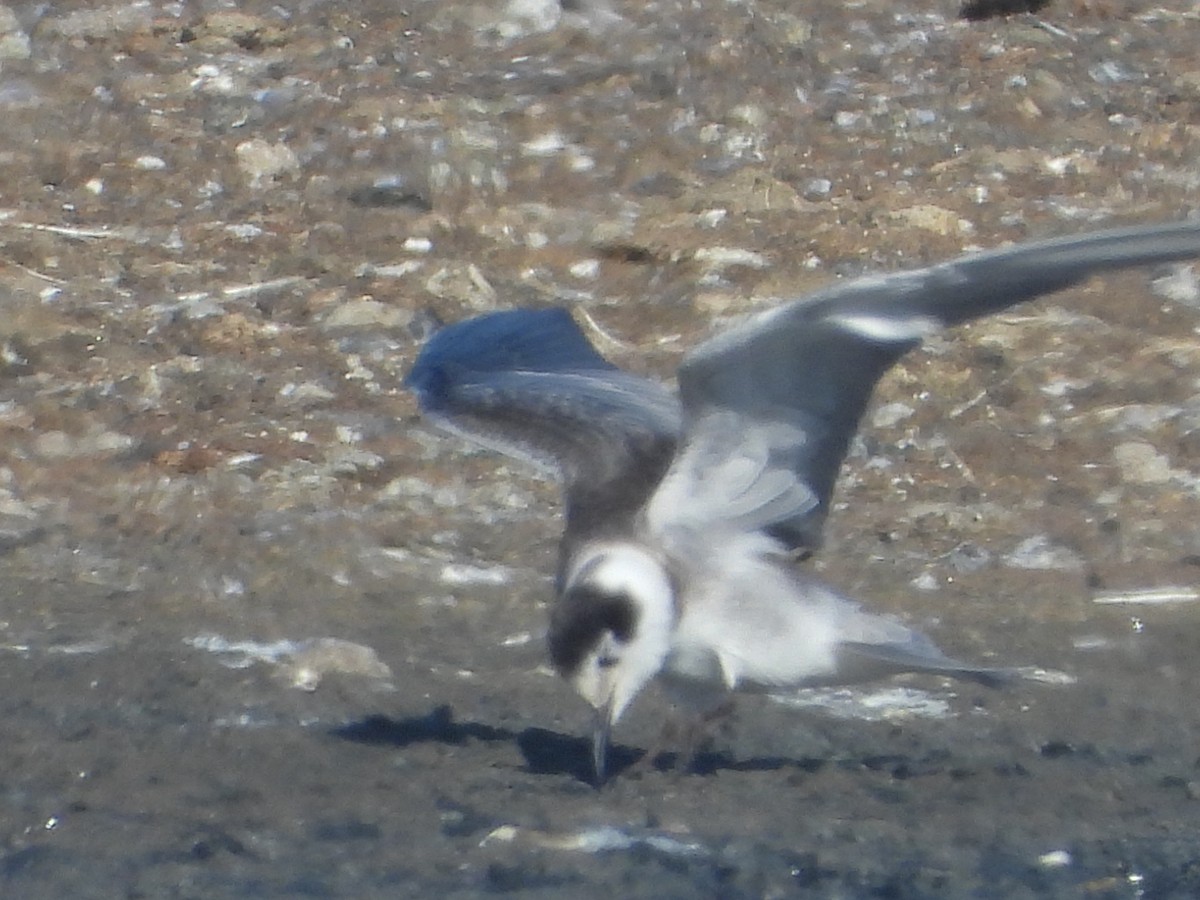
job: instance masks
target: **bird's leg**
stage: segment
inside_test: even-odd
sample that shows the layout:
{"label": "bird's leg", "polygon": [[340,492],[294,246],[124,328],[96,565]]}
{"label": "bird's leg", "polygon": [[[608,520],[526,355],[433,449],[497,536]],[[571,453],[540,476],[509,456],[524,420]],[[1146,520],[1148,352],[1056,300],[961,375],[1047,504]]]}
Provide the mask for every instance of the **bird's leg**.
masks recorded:
{"label": "bird's leg", "polygon": [[676,715],[672,712],[666,719],[658,735],[644,755],[628,768],[630,772],[644,772],[652,768],[656,759],[660,755],[678,740],[681,729],[680,723]]}
{"label": "bird's leg", "polygon": [[690,714],[674,707],[666,719],[658,735],[644,755],[628,768],[629,773],[645,772],[652,768],[658,757],[673,747],[678,747],[680,752],[673,769],[680,774],[691,771],[704,740],[709,734],[710,726],[730,715],[735,707],[734,699],[728,698],[718,705],[699,714]]}
{"label": "bird's leg", "polygon": [[692,771],[704,740],[711,735],[710,727],[715,723],[731,715],[735,707],[734,698],[726,698],[723,702],[691,719],[683,729],[682,746],[682,771]]}

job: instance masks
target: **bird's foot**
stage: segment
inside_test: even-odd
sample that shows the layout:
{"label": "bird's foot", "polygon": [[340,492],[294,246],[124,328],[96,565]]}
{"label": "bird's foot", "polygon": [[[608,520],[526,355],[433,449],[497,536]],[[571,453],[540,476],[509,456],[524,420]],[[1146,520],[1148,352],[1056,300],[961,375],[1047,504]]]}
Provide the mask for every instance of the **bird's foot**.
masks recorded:
{"label": "bird's foot", "polygon": [[697,758],[711,737],[712,726],[729,716],[734,711],[734,702],[731,697],[715,707],[697,715],[674,713],[667,718],[659,734],[645,754],[627,769],[631,773],[643,773],[655,768],[660,757],[674,749],[679,751],[667,766],[677,775],[693,772]]}

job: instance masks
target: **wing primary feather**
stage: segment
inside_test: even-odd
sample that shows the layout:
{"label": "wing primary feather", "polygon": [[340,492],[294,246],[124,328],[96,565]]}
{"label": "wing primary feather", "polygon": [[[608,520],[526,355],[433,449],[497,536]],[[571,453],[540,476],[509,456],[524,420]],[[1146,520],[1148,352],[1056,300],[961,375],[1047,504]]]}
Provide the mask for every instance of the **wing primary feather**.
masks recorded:
{"label": "wing primary feather", "polygon": [[551,308],[540,310],[518,309],[487,314],[446,326],[435,333],[427,342],[403,385],[416,393],[423,408],[437,408],[444,392],[458,382],[485,375],[516,371],[549,372],[616,371],[616,367],[603,358],[587,340],[565,308]]}
{"label": "wing primary feather", "polygon": [[[762,477],[779,468],[790,470],[820,502],[787,513],[787,504],[763,504],[759,525],[795,549],[817,545],[833,489],[848,446],[879,379],[902,357],[931,333],[1079,283],[1091,275],[1134,266],[1200,258],[1200,219],[1162,225],[1123,228],[1028,243],[970,255],[926,268],[852,279],[751,317],[699,345],[686,356],[679,372],[679,389],[687,423],[683,455],[664,483],[665,495],[678,495],[680,478],[699,483],[722,467],[722,447],[729,444],[727,433],[767,435]],[[718,416],[725,420],[720,431],[706,426]],[[748,490],[747,496],[771,497],[773,492]]]}
{"label": "wing primary feather", "polygon": [[616,368],[596,351],[565,308],[538,310],[519,309],[483,315],[444,328],[426,343],[404,383],[416,393],[423,413],[443,429],[559,476],[564,483],[568,533],[572,539],[631,518],[648,498],[673,454],[682,422],[677,399],[660,384]]}

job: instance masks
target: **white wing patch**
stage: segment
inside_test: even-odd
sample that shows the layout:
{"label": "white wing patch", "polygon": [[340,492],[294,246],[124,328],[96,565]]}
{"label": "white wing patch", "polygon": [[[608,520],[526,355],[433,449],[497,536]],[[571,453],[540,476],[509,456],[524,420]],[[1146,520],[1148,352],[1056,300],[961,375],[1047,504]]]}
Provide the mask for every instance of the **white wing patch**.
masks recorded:
{"label": "white wing patch", "polygon": [[828,321],[845,330],[873,341],[882,342],[907,343],[915,340],[919,341],[941,330],[942,325],[936,318],[925,316],[898,316],[883,314],[857,313],[848,313],[829,316]]}

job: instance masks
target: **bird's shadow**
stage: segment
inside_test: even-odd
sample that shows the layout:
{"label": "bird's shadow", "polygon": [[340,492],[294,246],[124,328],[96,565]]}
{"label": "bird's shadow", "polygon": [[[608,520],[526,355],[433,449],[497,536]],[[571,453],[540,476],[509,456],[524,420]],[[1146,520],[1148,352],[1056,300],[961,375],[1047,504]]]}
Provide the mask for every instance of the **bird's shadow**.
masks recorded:
{"label": "bird's shadow", "polygon": [[[428,743],[461,746],[469,742],[492,743],[515,743],[523,757],[526,771],[536,775],[566,775],[588,784],[595,785],[592,763],[592,743],[590,737],[567,735],[536,726],[517,730],[477,722],[456,720],[451,707],[444,703],[421,715],[397,719],[374,714],[330,729],[334,737],[356,743],[400,747]],[[703,776],[723,771],[769,771],[792,767],[807,768],[804,761],[778,757],[767,757],[739,760],[725,752],[706,750],[696,755],[688,767],[689,772]],[[664,772],[679,768],[681,756],[675,753],[660,753],[651,761],[644,761],[646,750],[614,743],[607,754],[608,780],[634,768]]]}

